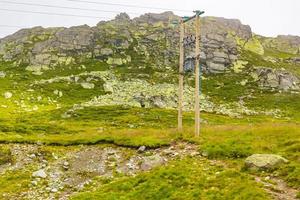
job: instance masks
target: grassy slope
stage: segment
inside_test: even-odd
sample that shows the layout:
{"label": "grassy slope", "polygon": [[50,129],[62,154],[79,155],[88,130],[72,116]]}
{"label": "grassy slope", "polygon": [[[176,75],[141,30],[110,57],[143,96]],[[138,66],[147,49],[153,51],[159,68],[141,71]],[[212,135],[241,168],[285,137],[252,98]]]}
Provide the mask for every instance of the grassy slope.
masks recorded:
{"label": "grassy slope", "polygon": [[[250,178],[245,174],[243,174],[234,169],[224,169],[224,167],[203,160],[187,158],[183,160],[171,162],[168,166],[156,169],[148,173],[144,173],[132,178],[125,177],[110,181],[102,181],[101,187],[94,187],[96,192],[85,192],[74,197],[73,199],[79,200],[96,199],[104,199],[108,200],[119,199],[125,200],[134,199],[147,199],[151,200],[174,199],[211,199],[215,200],[220,199],[270,199],[261,188]],[[88,190],[92,190],[92,188],[88,188]]]}
{"label": "grassy slope", "polygon": [[[176,111],[156,109],[149,109],[114,107],[105,107],[93,108],[77,111],[76,116],[69,119],[62,119],[60,115],[73,104],[86,101],[96,95],[103,94],[101,87],[102,82],[98,82],[99,90],[85,90],[78,86],[57,83],[35,87],[34,96],[42,95],[44,99],[39,105],[40,109],[34,113],[18,112],[19,108],[13,101],[23,99],[30,107],[38,103],[30,101],[31,93],[26,91],[33,80],[48,79],[57,75],[62,76],[80,73],[84,71],[105,70],[109,68],[106,64],[96,61],[91,61],[84,63],[86,70],[80,70],[75,66],[47,72],[40,76],[34,76],[20,68],[14,67],[9,63],[1,63],[0,70],[10,71],[5,79],[0,79],[0,105],[7,105],[8,109],[0,107],[0,142],[18,142],[27,143],[44,142],[45,144],[60,145],[93,144],[102,142],[134,147],[145,145],[149,147],[156,147],[169,144],[175,140],[186,140],[200,144],[200,151],[207,154],[209,158],[219,159],[229,163],[233,163],[233,169],[226,169],[217,181],[205,181],[209,176],[204,175],[194,180],[198,175],[203,173],[203,168],[197,168],[199,161],[190,159],[181,162],[175,161],[167,167],[156,170],[152,173],[141,175],[135,178],[125,178],[104,184],[94,195],[90,193],[78,196],[80,198],[97,196],[115,200],[115,195],[124,194],[124,199],[130,199],[134,195],[143,198],[153,194],[158,200],[170,197],[177,199],[184,197],[192,199],[200,193],[209,199],[217,199],[224,195],[230,199],[240,193],[239,199],[246,199],[250,196],[257,195],[257,198],[265,198],[265,194],[250,180],[247,173],[241,172],[243,162],[242,158],[254,153],[274,153],[283,155],[292,161],[287,165],[276,172],[291,185],[299,188],[300,176],[299,154],[300,136],[300,113],[299,94],[278,93],[262,91],[253,82],[242,87],[239,83],[243,80],[249,79],[248,73],[217,75],[203,82],[203,91],[210,96],[215,103],[233,102],[238,101],[240,96],[252,94],[254,98],[245,100],[246,105],[255,109],[281,109],[289,119],[285,120],[273,119],[266,116],[246,116],[242,119],[234,119],[219,115],[205,113],[201,116],[207,123],[203,125],[201,138],[193,138],[193,113],[186,113],[184,119],[185,129],[183,133],[176,132]],[[275,64],[265,60],[260,56],[249,52],[243,53],[243,59],[250,61],[246,71],[251,71],[253,66],[263,66],[279,69],[283,66],[290,71],[300,75],[299,66],[281,61]],[[0,183],[4,185],[0,193],[6,192],[6,188],[13,188],[18,191],[23,189],[18,184],[11,187],[5,186],[17,180],[26,185],[29,178],[24,173],[16,174],[7,174],[0,178]],[[135,68],[128,70],[126,65],[115,69],[116,73],[135,78],[140,70]],[[160,82],[153,70],[149,68],[148,63],[142,63],[146,68],[142,70],[145,74],[153,74],[149,81]],[[279,52],[267,50],[265,55],[283,58],[290,56]],[[45,98],[51,96],[62,108],[56,110],[56,105],[45,102]],[[2,94],[7,91],[11,91],[14,95],[12,99],[4,99]],[[61,99],[57,97],[52,93],[56,89],[63,91],[64,95]],[[170,187],[167,180],[173,180],[176,184]],[[211,187],[217,187],[217,191],[210,191]],[[198,187],[189,189],[188,184]],[[212,175],[217,169],[212,167]],[[141,62],[132,60],[135,65]],[[136,185],[135,191],[129,189]],[[180,185],[181,180],[187,185]],[[188,175],[187,170],[194,172]],[[225,184],[232,184],[228,188]],[[173,73],[169,80],[174,78]],[[219,183],[223,185],[213,186]],[[197,163],[192,165],[188,163]],[[158,187],[150,187],[154,185]]]}

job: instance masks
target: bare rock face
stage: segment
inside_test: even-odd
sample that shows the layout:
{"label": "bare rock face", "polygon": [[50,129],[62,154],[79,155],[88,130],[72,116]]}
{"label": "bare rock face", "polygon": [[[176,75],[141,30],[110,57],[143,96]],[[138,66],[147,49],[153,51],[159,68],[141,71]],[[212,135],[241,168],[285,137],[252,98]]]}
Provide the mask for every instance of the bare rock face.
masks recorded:
{"label": "bare rock face", "polygon": [[299,90],[300,88],[300,82],[299,78],[289,72],[281,70],[276,70],[269,68],[258,68],[256,72],[256,75],[260,86],[264,88],[270,88],[282,90],[286,91],[291,90]]}
{"label": "bare rock face", "polygon": [[9,61],[20,60],[23,62],[28,63],[28,56],[24,56],[26,55],[30,55],[31,54],[32,46],[34,46],[34,43],[38,43],[44,41],[46,41],[54,35],[57,31],[61,29],[62,28],[51,28],[45,29],[41,27],[33,27],[35,28],[27,29],[22,29],[11,35],[4,38],[0,40],[0,57],[1,59],[1,55],[4,61]]}
{"label": "bare rock face", "polygon": [[234,37],[238,37],[248,41],[252,36],[252,32],[250,27],[242,24],[239,20],[233,19],[229,19],[213,17],[204,17],[202,21],[202,25],[201,32],[202,35],[201,40],[203,48],[202,50],[205,55],[206,59],[203,59],[202,63],[204,66],[204,70],[209,73],[222,73],[226,71],[230,67],[233,62],[235,62],[238,56],[238,48],[236,40]]}
{"label": "bare rock face", "polygon": [[[152,68],[165,69],[171,66],[176,66],[178,53],[178,39],[179,41],[178,27],[171,26],[171,22],[180,18],[171,12],[165,12],[159,14],[149,13],[131,20],[129,16],[125,13],[121,13],[113,20],[105,22],[101,22],[95,27],[90,27],[86,25],[67,28],[47,28],[37,27],[30,29],[23,29],[12,35],[0,40],[0,59],[7,61],[14,61],[28,65],[26,69],[36,74],[42,74],[42,71],[51,69],[56,67],[68,65],[87,59],[112,60],[124,59],[124,53],[128,52],[129,46],[134,52],[131,56],[131,60],[124,62],[127,64],[134,60],[133,54],[140,59],[151,62]],[[201,20],[201,64],[205,73],[224,73],[238,57],[238,50],[236,37],[247,40],[252,37],[251,27],[241,24],[240,20],[212,17],[203,17]],[[195,43],[195,36],[191,35],[185,38],[186,56],[186,68],[193,71],[195,55],[193,54]],[[190,23],[190,29],[194,29]]]}
{"label": "bare rock face", "polygon": [[[209,73],[223,73],[228,70],[232,63],[236,61],[238,57],[238,45],[235,38],[236,37],[246,40],[250,39],[252,36],[252,32],[250,27],[246,25],[241,24],[240,20],[212,17],[203,17],[201,25],[201,50],[200,61],[204,72]],[[191,36],[192,38],[187,38],[186,46],[188,54],[185,64],[185,68],[192,72],[194,65],[194,50],[195,38]]]}

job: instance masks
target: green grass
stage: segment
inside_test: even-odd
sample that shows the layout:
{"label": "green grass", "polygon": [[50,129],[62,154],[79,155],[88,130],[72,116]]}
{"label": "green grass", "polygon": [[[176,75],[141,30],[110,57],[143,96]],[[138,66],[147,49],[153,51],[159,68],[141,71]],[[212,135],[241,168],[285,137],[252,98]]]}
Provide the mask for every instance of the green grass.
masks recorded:
{"label": "green grass", "polygon": [[233,169],[224,169],[223,167],[210,164],[208,161],[189,158],[178,161],[174,161],[170,163],[165,167],[158,168],[148,173],[139,174],[137,177],[125,177],[110,181],[103,181],[101,185],[90,192],[90,191],[81,193],[73,197],[74,200],[101,199],[111,200],[118,199],[126,200],[137,199],[149,200],[178,199],[210,199],[215,200],[222,199],[271,199],[248,175]]}
{"label": "green grass", "polygon": [[4,164],[11,163],[13,159],[11,153],[10,149],[6,147],[1,147],[0,145],[0,165]]}
{"label": "green grass", "polygon": [[236,161],[241,165],[243,165],[243,159],[250,155],[258,153],[266,153],[282,155],[290,161],[289,164],[282,167],[276,170],[280,177],[286,180],[290,186],[298,188],[300,187],[300,166],[299,162],[300,156],[300,125],[292,123],[280,123],[268,123],[241,125],[230,125],[210,126],[202,128],[202,134],[201,138],[195,138],[192,136],[184,136],[190,141],[200,144],[200,151],[208,156],[208,158]]}
{"label": "green grass", "polygon": [[[79,195],[77,199],[93,198],[114,199],[122,195],[124,199],[147,199],[151,197],[155,199],[197,199],[201,195],[205,199],[248,199],[254,196],[258,199],[268,198],[249,177],[248,172],[241,171],[244,159],[248,156],[255,153],[272,153],[282,155],[291,161],[275,172],[290,185],[296,188],[300,188],[300,167],[299,163],[300,155],[299,149],[300,139],[300,113],[299,94],[278,93],[261,90],[249,75],[254,66],[262,66],[277,69],[283,67],[295,74],[300,74],[299,66],[282,61],[275,63],[264,60],[262,56],[249,52],[242,52],[242,59],[250,61],[242,73],[230,73],[211,76],[202,82],[202,91],[209,96],[214,103],[227,103],[239,101],[240,97],[250,95],[254,98],[244,98],[245,105],[251,109],[262,110],[281,109],[283,119],[275,119],[269,116],[244,116],[240,119],[209,113],[202,113],[201,117],[206,122],[201,124],[201,138],[195,138],[193,134],[194,114],[190,112],[184,112],[184,131],[180,133],[176,131],[177,117],[177,110],[134,108],[119,106],[93,107],[77,110],[71,118],[63,119],[62,114],[70,108],[73,104],[87,101],[93,97],[104,94],[102,80],[93,82],[97,87],[93,90],[87,90],[78,85],[61,82],[33,86],[34,92],[27,92],[34,80],[48,79],[58,76],[76,75],[86,71],[100,71],[109,69],[105,61],[88,60],[82,63],[86,69],[81,68],[77,65],[65,66],[44,72],[41,76],[36,76],[24,70],[25,66],[15,67],[10,63],[0,63],[0,70],[7,71],[7,77],[0,80],[0,105],[7,105],[8,109],[0,107],[0,143],[42,143],[54,146],[59,145],[64,146],[84,144],[90,145],[102,143],[106,143],[135,148],[144,145],[151,148],[155,148],[170,144],[175,141],[186,141],[193,142],[199,145],[199,151],[208,156],[208,158],[221,160],[234,166],[232,169],[223,169],[222,175],[211,181],[206,180],[211,174],[205,174],[204,168],[196,168],[200,161],[193,159],[187,159],[183,161],[175,161],[168,166],[133,178],[122,178],[118,180],[106,182],[94,193],[86,193]],[[134,58],[135,53],[131,46],[126,54],[132,55],[132,62],[120,67],[110,68],[122,80],[133,78],[147,79],[150,83],[164,82],[177,83],[177,77],[176,70],[154,69],[151,64],[155,60],[139,60],[145,55],[139,55]],[[0,183],[6,181],[0,193],[16,189],[21,190],[19,184],[9,184],[12,179],[25,185],[27,176],[18,171],[16,174],[9,174],[1,176]],[[23,99],[29,106],[38,105],[39,110],[32,113],[24,112],[14,103]],[[12,161],[10,153],[7,149],[0,149],[0,163],[7,163]],[[266,51],[264,56],[272,56],[285,59],[291,55],[273,51]],[[6,90],[15,93],[11,100],[4,99],[3,94]],[[30,99],[39,95],[44,98],[40,103]],[[54,89],[64,92],[61,98],[54,95]],[[55,101],[52,105],[46,101],[49,96]],[[244,79],[249,81],[244,87],[240,84]],[[187,84],[194,84],[193,80],[185,80]],[[163,44],[158,43],[152,48],[157,48]],[[163,58],[151,54],[160,61]],[[212,175],[216,172],[216,168],[212,167]],[[60,104],[61,108],[57,109],[55,104]],[[167,73],[165,80],[160,78]],[[168,180],[172,180],[174,184],[169,184]],[[147,76],[138,77],[140,73]],[[145,67],[140,70],[137,66]],[[197,163],[189,166],[188,163]]]}
{"label": "green grass", "polygon": [[15,197],[13,196],[22,193],[20,192],[26,191],[28,190],[28,186],[30,183],[30,174],[24,169],[20,170],[18,170],[6,172],[5,174],[0,176],[0,186],[1,184],[0,191],[0,199],[4,199],[2,200],[8,199],[3,195],[7,194],[5,195],[10,198],[10,199]]}
{"label": "green grass", "polygon": [[294,121],[299,121],[300,117],[300,113],[298,112],[300,108],[300,101],[297,100],[300,99],[300,94],[284,93],[280,93],[270,92],[264,91],[264,93],[259,93],[255,94],[255,98],[247,100],[246,105],[251,108],[254,108],[264,110],[277,109],[281,110],[283,117],[288,117],[292,119]]}
{"label": "green grass", "polygon": [[300,123],[294,120],[284,120],[269,118],[265,116],[246,116],[241,119],[232,118],[225,116],[206,113],[202,113],[202,118],[207,122],[202,124],[201,131],[201,137],[197,138],[193,136],[193,113],[185,113],[184,119],[184,131],[180,133],[176,131],[177,113],[175,110],[151,109],[120,107],[110,106],[112,107],[97,107],[80,110],[73,117],[66,119],[59,118],[61,111],[57,110],[54,112],[46,112],[24,115],[14,121],[10,120],[4,120],[0,121],[0,143],[43,143],[49,145],[60,145],[64,146],[84,144],[92,145],[93,144],[106,143],[135,148],[143,145],[152,148],[168,145],[175,141],[183,140],[196,143],[200,146],[199,151],[205,154],[211,159],[217,159],[235,161],[239,162],[239,166],[243,165],[243,159],[248,156],[255,153],[272,153],[281,155],[290,160],[289,164],[278,170],[279,175],[287,181],[292,186],[299,187],[299,172],[300,166],[297,162],[300,158],[299,144],[300,140]]}
{"label": "green grass", "polygon": [[[249,75],[247,71],[245,71],[241,73],[233,73],[235,72],[225,74],[213,75],[209,76],[208,79],[203,81],[202,84],[202,92],[210,97],[211,97],[214,102],[219,103],[235,102],[239,101],[239,97],[245,96],[249,94],[254,90],[259,90],[258,85],[255,83],[251,83],[252,79]],[[241,82],[245,80],[247,80],[249,83],[244,86],[241,85]]]}

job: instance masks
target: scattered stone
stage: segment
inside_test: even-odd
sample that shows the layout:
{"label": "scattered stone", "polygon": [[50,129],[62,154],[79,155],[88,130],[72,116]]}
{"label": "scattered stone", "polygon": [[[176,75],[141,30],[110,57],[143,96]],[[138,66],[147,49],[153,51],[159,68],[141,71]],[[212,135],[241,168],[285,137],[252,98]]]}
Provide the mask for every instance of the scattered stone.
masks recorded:
{"label": "scattered stone", "polygon": [[200,152],[196,151],[192,152],[190,155],[193,157],[201,155],[200,154]]}
{"label": "scattered stone", "polygon": [[146,150],[146,146],[141,146],[138,148],[138,152],[141,153],[145,151]]}
{"label": "scattered stone", "polygon": [[252,155],[247,158],[246,157],[245,164],[246,168],[250,169],[259,170],[272,170],[288,162],[289,161],[279,155],[269,154],[255,154],[253,155]]}
{"label": "scattered stone", "polygon": [[6,77],[6,73],[2,71],[0,71],[0,78],[5,78]]}
{"label": "scattered stone", "polygon": [[33,159],[37,157],[36,156],[35,154],[32,154],[28,156]]}
{"label": "scattered stone", "polygon": [[58,90],[55,90],[53,93],[58,96],[61,97],[63,96],[63,92]]}
{"label": "scattered stone", "polygon": [[56,161],[58,158],[58,156],[53,153],[52,152],[52,156]]}
{"label": "scattered stone", "polygon": [[31,183],[33,186],[37,186],[38,184],[38,182],[36,181],[31,181]]}
{"label": "scattered stone", "polygon": [[8,99],[12,98],[13,94],[10,92],[5,92],[4,95],[5,98]]}
{"label": "scattered stone", "polygon": [[32,176],[35,177],[43,178],[43,179],[47,177],[47,175],[43,169],[33,172]]}
{"label": "scattered stone", "polygon": [[53,193],[57,193],[58,191],[58,189],[56,188],[52,188],[50,191]]}
{"label": "scattered stone", "polygon": [[85,89],[94,89],[95,85],[96,84],[90,83],[81,83],[81,86]]}
{"label": "scattered stone", "polygon": [[208,152],[204,151],[200,154],[204,157],[208,157]]}
{"label": "scattered stone", "polygon": [[65,161],[63,164],[63,168],[67,170],[68,168],[69,170],[69,162]]}
{"label": "scattered stone", "polygon": [[115,65],[119,66],[124,64],[125,62],[126,64],[126,60],[124,60],[121,58],[108,58],[107,63],[107,64],[111,65]]}

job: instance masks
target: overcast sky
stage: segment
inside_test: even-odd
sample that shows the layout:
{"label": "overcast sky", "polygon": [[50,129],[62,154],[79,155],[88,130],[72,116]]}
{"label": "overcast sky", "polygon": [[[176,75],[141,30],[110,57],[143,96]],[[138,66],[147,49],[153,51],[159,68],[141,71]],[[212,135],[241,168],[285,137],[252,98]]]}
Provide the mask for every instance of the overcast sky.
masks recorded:
{"label": "overcast sky", "polygon": [[[0,39],[1,38],[16,31],[22,27],[45,26],[43,27],[60,26],[70,26],[86,24],[93,26],[98,23],[101,19],[109,19],[115,16],[117,11],[124,12],[129,12],[131,17],[134,17],[147,12],[153,12],[157,13],[169,10],[193,10],[197,9],[204,10],[207,16],[216,16],[228,18],[236,18],[241,20],[243,24],[249,24],[255,33],[266,36],[275,36],[281,34],[300,35],[300,0],[150,0],[111,0],[107,1],[103,0],[84,0],[86,1],[103,3],[103,2],[142,6],[147,7],[153,7],[166,8],[161,10],[155,9],[150,9],[116,6],[91,3],[76,2],[71,0],[6,0],[0,0]],[[9,4],[6,2],[13,2],[39,4],[58,6],[82,8],[87,9],[95,9],[107,11],[115,11],[114,13],[95,11],[72,10],[60,8],[54,8],[34,6]],[[92,16],[95,18],[90,18],[63,16],[52,16],[39,14],[12,12],[7,10],[23,10],[35,12],[44,12],[57,13],[69,15],[79,15]],[[190,13],[175,11],[175,14],[183,16]],[[7,25],[12,27],[6,27]],[[1,9],[6,9],[5,11]]]}

